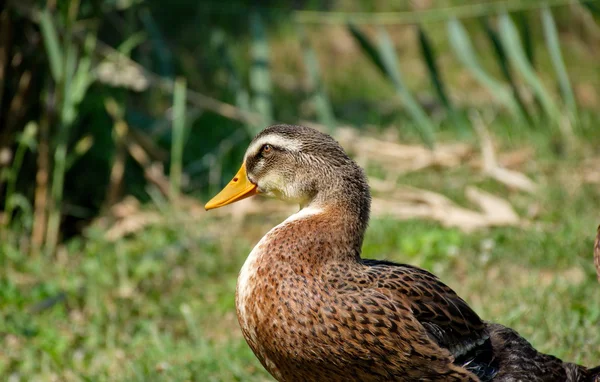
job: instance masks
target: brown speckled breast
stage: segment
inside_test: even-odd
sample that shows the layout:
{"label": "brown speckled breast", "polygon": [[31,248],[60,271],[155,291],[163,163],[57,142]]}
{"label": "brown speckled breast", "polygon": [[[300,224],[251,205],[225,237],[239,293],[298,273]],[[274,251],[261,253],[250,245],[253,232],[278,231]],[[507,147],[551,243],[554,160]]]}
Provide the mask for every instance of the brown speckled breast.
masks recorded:
{"label": "brown speckled breast", "polygon": [[[487,339],[483,323],[454,292],[432,275],[415,267],[372,263],[361,260],[351,232],[343,232],[352,226],[332,213],[311,215],[305,211],[303,217],[290,219],[272,230],[257,244],[240,273],[236,298],[238,318],[245,338],[265,368],[279,381],[373,381],[378,380],[415,381],[478,381],[476,377],[464,368],[454,365],[452,350],[459,352]],[[451,334],[434,333],[441,324],[455,328]],[[439,347],[438,343],[448,343],[446,348]]]}

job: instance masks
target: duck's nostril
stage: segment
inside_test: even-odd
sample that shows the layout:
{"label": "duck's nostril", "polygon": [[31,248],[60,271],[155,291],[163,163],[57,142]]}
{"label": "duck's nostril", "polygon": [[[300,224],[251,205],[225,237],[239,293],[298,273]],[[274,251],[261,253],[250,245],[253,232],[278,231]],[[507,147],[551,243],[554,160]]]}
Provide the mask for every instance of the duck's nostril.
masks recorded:
{"label": "duck's nostril", "polygon": [[238,180],[238,179],[236,176],[234,179],[233,177],[233,182],[237,182]]}

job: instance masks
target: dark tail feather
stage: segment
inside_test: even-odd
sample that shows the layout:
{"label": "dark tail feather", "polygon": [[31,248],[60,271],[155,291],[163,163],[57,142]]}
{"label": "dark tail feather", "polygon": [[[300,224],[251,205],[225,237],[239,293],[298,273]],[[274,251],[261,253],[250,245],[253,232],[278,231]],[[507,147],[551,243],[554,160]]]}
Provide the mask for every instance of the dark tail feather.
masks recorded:
{"label": "dark tail feather", "polygon": [[513,330],[498,324],[488,323],[488,328],[494,352],[498,362],[498,367],[494,376],[495,380],[552,381],[579,382],[600,382],[600,366],[589,369],[583,366],[563,361],[551,355],[540,353],[526,340]]}

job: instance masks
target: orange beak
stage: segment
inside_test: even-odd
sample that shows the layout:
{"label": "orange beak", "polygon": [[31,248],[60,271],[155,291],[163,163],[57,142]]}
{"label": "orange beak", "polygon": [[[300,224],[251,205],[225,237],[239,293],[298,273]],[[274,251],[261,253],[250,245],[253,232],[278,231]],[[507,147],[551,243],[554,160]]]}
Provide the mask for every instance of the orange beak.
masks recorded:
{"label": "orange beak", "polygon": [[208,210],[218,208],[235,202],[257,194],[258,193],[257,186],[249,181],[246,170],[245,162],[231,181],[214,197],[205,205],[205,209]]}

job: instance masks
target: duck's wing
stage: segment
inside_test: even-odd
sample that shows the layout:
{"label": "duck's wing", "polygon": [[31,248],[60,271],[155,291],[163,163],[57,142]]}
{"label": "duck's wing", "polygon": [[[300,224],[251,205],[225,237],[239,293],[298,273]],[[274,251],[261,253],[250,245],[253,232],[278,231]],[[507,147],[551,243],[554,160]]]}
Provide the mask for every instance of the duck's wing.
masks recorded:
{"label": "duck's wing", "polygon": [[423,327],[428,337],[442,349],[447,349],[453,357],[455,365],[466,369],[475,375],[482,381],[489,381],[498,373],[498,366],[487,329],[487,324],[471,309],[467,303],[450,288],[439,280],[436,276],[418,267],[386,261],[368,260],[361,260],[366,267],[365,274],[371,287],[376,289],[398,303],[407,306],[411,311],[413,316]]}
{"label": "duck's wing", "polygon": [[413,315],[423,326],[429,335],[440,347],[448,349],[455,358],[463,356],[472,349],[484,343],[489,337],[485,324],[475,312],[450,288],[444,284],[434,275],[422,269],[413,266],[385,261],[363,260],[363,264],[367,266],[366,274],[369,279],[371,286],[392,298],[409,305]]}
{"label": "duck's wing", "polygon": [[[315,334],[323,333],[320,340],[326,339],[334,349],[340,348],[340,358],[352,359],[351,365],[375,374],[378,378],[366,378],[370,380],[479,381],[490,380],[481,377],[488,371],[479,366],[479,355],[466,359],[471,353],[488,340],[485,324],[456,294],[430,274],[417,268],[382,262],[366,261],[358,267],[335,264],[324,275],[322,292],[316,289],[310,301],[322,301],[316,321]],[[473,364],[476,368],[467,368],[468,364]]]}

